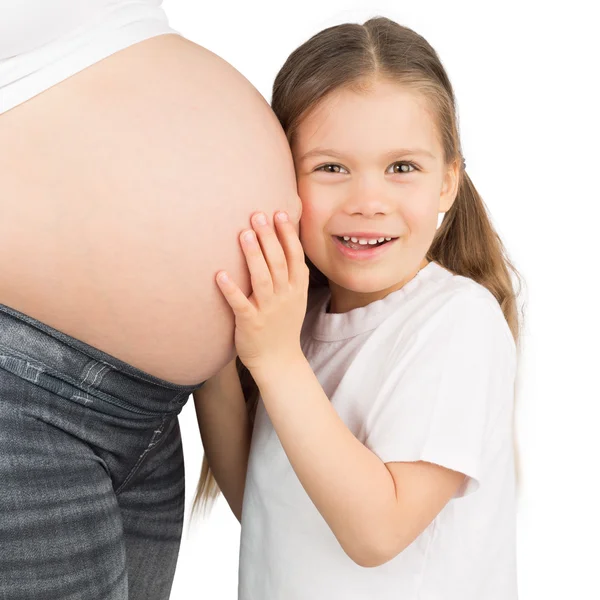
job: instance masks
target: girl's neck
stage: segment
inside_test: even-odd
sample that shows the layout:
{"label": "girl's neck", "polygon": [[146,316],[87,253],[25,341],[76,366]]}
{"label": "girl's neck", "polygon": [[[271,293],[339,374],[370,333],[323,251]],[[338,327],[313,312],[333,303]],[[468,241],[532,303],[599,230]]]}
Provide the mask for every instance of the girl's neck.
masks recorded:
{"label": "girl's neck", "polygon": [[400,289],[415,277],[419,271],[429,264],[428,260],[424,258],[417,270],[412,273],[406,278],[394,285],[388,288],[374,292],[364,293],[352,291],[337,285],[334,281],[329,280],[329,286],[331,293],[331,298],[327,310],[328,313],[345,313],[357,308],[361,308],[384,298],[391,293]]}

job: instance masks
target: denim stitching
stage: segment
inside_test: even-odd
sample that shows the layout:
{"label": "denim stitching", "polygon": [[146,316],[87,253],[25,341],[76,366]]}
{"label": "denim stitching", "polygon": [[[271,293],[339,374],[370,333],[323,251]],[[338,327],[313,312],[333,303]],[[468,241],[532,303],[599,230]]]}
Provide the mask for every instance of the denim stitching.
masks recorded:
{"label": "denim stitching", "polygon": [[85,396],[76,393],[70,398],[73,400],[78,400],[82,401],[85,405],[92,404],[94,400],[93,400],[91,396],[87,395]]}
{"label": "denim stitching", "polygon": [[[15,357],[9,354],[0,354],[0,367],[21,377],[29,381],[33,381],[34,383],[38,383],[40,375],[44,372],[43,368],[19,357]],[[10,367],[11,362],[14,366],[14,369]],[[22,363],[25,363],[24,368]]]}
{"label": "denim stitching", "polygon": [[[95,386],[100,384],[104,376],[109,369],[109,368],[97,361],[92,361],[86,369],[85,375],[81,381],[81,387],[86,387],[88,392]],[[70,398],[73,400],[78,400],[83,402],[86,406],[93,403],[93,398],[89,393],[85,392],[82,395],[77,389]],[[92,374],[97,367],[101,367],[95,373],[93,381],[90,383],[86,383],[87,378]],[[100,376],[100,380],[97,382],[99,376]]]}
{"label": "denim stitching", "polygon": [[[39,326],[37,322],[26,315],[16,317],[9,311],[3,310],[0,305],[0,312],[6,313],[11,317],[25,322],[39,331],[48,336],[65,344],[88,357],[92,360],[105,364],[112,368],[122,372],[122,367],[105,360],[98,359],[87,352],[84,348],[80,348],[71,343],[68,338],[63,339],[63,335],[56,335]],[[197,389],[198,384],[186,385],[182,385],[169,382],[163,381],[158,378],[153,378],[137,368],[135,374],[129,371],[125,371],[128,376],[162,387],[164,389],[174,390]],[[126,363],[121,364],[132,367]],[[200,385],[205,382],[199,382]]]}
{"label": "denim stitching", "polygon": [[87,378],[94,367],[99,364],[97,361],[93,361],[89,363],[84,376],[81,381],[81,385],[85,384]]}
{"label": "denim stitching", "polygon": [[[11,372],[6,366],[10,359],[23,361],[27,363],[40,374],[45,374],[65,382],[76,388],[80,386],[80,382],[67,374],[58,372],[44,364],[13,348],[7,347],[0,343],[0,350],[5,350],[9,353],[5,356],[5,360],[0,361],[0,367],[4,367]],[[96,389],[94,392],[96,396],[106,401],[114,404],[127,411],[142,415],[151,416],[158,416],[162,414],[161,412],[147,411],[124,405],[119,399],[101,390]],[[18,373],[22,374],[22,370],[18,369]],[[172,413],[166,416],[170,416],[174,413]]]}
{"label": "denim stitching", "polygon": [[93,381],[92,382],[89,386],[88,389],[94,388],[98,386],[102,381],[106,373],[110,370],[108,366],[104,365],[100,369],[96,374]]}
{"label": "denim stitching", "polygon": [[[95,375],[94,379],[91,383],[87,385],[88,392],[93,388],[101,384],[104,377],[110,370],[108,366],[102,365]],[[90,394],[86,392],[85,395],[83,395],[76,393],[72,396],[72,399],[77,399],[83,401],[85,405],[93,403],[93,398]],[[95,364],[100,365],[100,362]]]}
{"label": "denim stitching", "polygon": [[162,433],[164,429],[165,422],[170,415],[164,415],[158,429],[153,432],[153,435],[148,445],[141,454],[129,473],[123,482],[114,493],[117,495],[122,491],[139,469],[145,457],[148,453],[160,440],[158,439]]}

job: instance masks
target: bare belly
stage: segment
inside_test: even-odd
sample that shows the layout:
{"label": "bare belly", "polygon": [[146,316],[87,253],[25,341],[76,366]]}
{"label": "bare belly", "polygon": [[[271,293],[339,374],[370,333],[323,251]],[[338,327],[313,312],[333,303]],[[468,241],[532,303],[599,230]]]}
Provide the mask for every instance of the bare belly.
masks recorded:
{"label": "bare belly", "polygon": [[233,356],[233,318],[213,279],[217,271],[226,268],[248,293],[249,279],[237,238],[253,211],[285,209],[297,222],[300,212],[291,156],[283,132],[265,100],[235,69],[208,51],[175,35],[157,37],[115,54],[10,111],[0,117],[0,301],[155,376],[177,383],[192,384],[210,377]]}

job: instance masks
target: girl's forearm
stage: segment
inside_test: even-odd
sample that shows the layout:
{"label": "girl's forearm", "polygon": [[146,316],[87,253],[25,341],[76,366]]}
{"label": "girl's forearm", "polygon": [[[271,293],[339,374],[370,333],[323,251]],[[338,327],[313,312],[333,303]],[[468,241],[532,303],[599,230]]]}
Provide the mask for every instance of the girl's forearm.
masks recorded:
{"label": "girl's forearm", "polygon": [[236,518],[241,521],[242,503],[246,476],[251,435],[251,426],[234,360],[218,374],[209,380],[198,390],[193,393],[199,427],[205,454],[214,477]]}
{"label": "girl's forearm", "polygon": [[394,480],[384,463],[358,440],[346,426],[334,409],[302,353],[295,360],[270,367],[261,373],[252,373],[259,386],[265,407],[291,464],[304,488],[347,554],[357,563],[367,565],[378,552],[387,552],[396,541],[394,537],[397,501]]}

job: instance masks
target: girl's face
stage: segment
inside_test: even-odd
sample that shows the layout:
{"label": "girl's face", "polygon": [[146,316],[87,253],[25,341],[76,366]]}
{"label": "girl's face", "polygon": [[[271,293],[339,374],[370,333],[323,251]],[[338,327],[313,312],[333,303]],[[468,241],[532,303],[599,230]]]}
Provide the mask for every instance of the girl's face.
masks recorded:
{"label": "girl's face", "polygon": [[[331,311],[342,312],[365,305],[403,287],[426,262],[425,257],[437,228],[438,214],[449,210],[456,195],[459,175],[458,165],[446,166],[433,117],[423,96],[399,84],[387,81],[375,81],[367,91],[337,90],[328,96],[301,121],[292,146],[298,184],[298,192],[304,206],[300,223],[300,236],[305,252],[314,265],[329,279],[332,296]],[[393,238],[381,245],[372,242],[382,238]]]}

